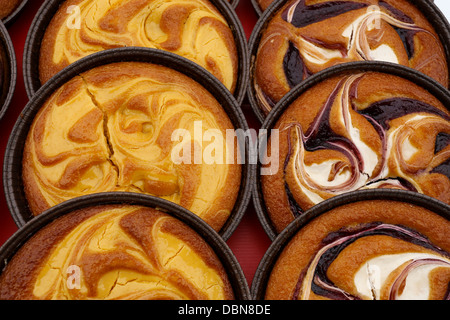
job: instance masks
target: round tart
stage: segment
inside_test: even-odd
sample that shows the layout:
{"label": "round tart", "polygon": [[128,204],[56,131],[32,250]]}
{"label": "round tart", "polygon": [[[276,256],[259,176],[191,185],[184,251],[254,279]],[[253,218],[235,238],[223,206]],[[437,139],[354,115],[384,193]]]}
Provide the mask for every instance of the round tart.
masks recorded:
{"label": "round tart", "polygon": [[[446,203],[450,204],[450,176],[448,168],[450,157],[450,113],[436,97],[422,87],[404,78],[392,74],[377,72],[359,72],[357,63],[351,72],[337,72],[298,94],[293,94],[287,107],[278,118],[272,118],[273,124],[269,128],[278,132],[279,150],[272,150],[272,135],[268,143],[268,151],[279,163],[278,169],[265,174],[260,173],[260,186],[267,214],[277,233],[281,232],[295,217],[322,201],[341,194],[362,189],[386,188],[407,190],[425,194]],[[260,166],[270,168],[273,164]]]}
{"label": "round tart", "polygon": [[[76,76],[53,93],[39,111],[30,127],[23,154],[23,183],[30,210],[35,215],[63,201],[87,194],[112,191],[126,191],[149,194],[177,203],[201,217],[218,232],[231,214],[240,188],[241,166],[237,161],[238,153],[237,146],[226,140],[226,130],[235,128],[217,100],[202,86],[190,78],[172,69],[159,65],[141,62],[117,62],[97,67]],[[203,142],[209,136],[215,143]],[[220,141],[223,149],[215,150]]]}
{"label": "round tart", "polygon": [[206,0],[185,1],[181,0],[159,1],[141,0],[112,1],[104,0],[67,0],[61,6],[50,23],[43,38],[40,50],[39,75],[42,84],[46,82],[59,71],[70,64],[90,54],[112,48],[133,46],[153,48],[169,51],[187,58],[202,66],[213,74],[233,93],[236,86],[238,67],[236,46],[232,32],[226,20],[212,4]]}
{"label": "round tart", "polygon": [[433,78],[447,88],[449,84],[447,60],[445,51],[438,35],[429,21],[413,3],[406,0],[362,0],[340,1],[304,0],[291,0],[281,7],[270,19],[265,27],[261,32],[253,68],[253,83],[255,99],[264,114],[268,113],[279,100],[292,88],[310,76],[331,66],[354,61],[384,61],[403,65],[417,70]]}
{"label": "round tart", "polygon": [[341,205],[329,209],[317,211],[310,220],[291,230],[294,236],[288,238],[270,272],[269,280],[266,284],[264,298],[270,300],[407,300],[444,300],[449,298],[448,286],[450,279],[450,241],[448,235],[450,231],[450,221],[442,216],[421,206],[397,200],[364,200],[362,196],[359,201]]}
{"label": "round tart", "polygon": [[0,299],[22,300],[37,299],[68,299],[73,300],[96,299],[190,299],[211,300],[234,299],[234,294],[227,274],[218,256],[199,234],[179,220],[165,213],[149,207],[126,205],[101,205],[74,211],[64,215],[41,229],[29,240],[24,244],[7,265],[0,277]]}

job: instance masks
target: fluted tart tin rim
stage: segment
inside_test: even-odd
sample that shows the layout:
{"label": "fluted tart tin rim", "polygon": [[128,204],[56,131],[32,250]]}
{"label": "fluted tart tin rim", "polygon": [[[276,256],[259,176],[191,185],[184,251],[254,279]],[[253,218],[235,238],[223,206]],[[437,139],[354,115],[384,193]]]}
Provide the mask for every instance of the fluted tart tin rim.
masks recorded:
{"label": "fluted tart tin rim", "polygon": [[[260,128],[267,131],[270,137],[270,131],[287,108],[302,94],[314,86],[333,76],[349,73],[358,72],[377,72],[384,73],[399,77],[410,81],[423,88],[442,102],[445,107],[450,110],[450,91],[448,90],[435,80],[416,70],[400,65],[387,62],[370,61],[356,62],[347,63],[331,67],[321,71],[311,76],[288,92],[275,106],[270,112]],[[255,177],[253,185],[253,201],[258,218],[269,238],[273,240],[277,237],[277,233],[267,213],[261,187],[260,174],[261,164],[259,161],[252,169]]]}
{"label": "fluted tart tin rim", "polygon": [[[38,69],[39,67],[39,59],[41,43],[47,27],[52,19],[54,15],[65,0],[45,0],[39,9],[34,18],[29,29],[24,46],[23,57],[23,74],[26,92],[30,100],[41,86]],[[217,0],[208,0],[215,6],[228,22],[234,37],[238,57],[237,61],[238,65],[238,72],[235,92],[233,94],[240,106],[247,94],[247,90],[249,78],[249,55],[247,39],[243,26],[232,4],[227,1]]]}
{"label": "fluted tart tin rim", "polygon": [[[259,42],[265,28],[272,18],[289,0],[274,0],[267,9],[262,12],[250,36],[248,44],[250,64],[249,67],[249,83],[247,89],[247,96],[251,107],[254,113],[260,122],[262,124],[267,116],[264,114],[258,103],[254,89],[253,82],[255,63],[259,45]],[[450,75],[450,24],[446,17],[434,3],[433,1],[425,0],[407,0],[421,11],[435,30],[439,37],[445,52],[447,59],[447,67]],[[371,61],[375,63],[383,63],[383,61]],[[450,89],[450,77],[448,87]],[[347,62],[351,64],[352,62]]]}
{"label": "fluted tart tin rim", "polygon": [[3,86],[7,91],[3,101],[1,102],[0,109],[0,122],[3,117],[10,106],[15,91],[17,80],[17,63],[15,51],[13,43],[8,31],[5,25],[0,21],[0,40],[2,43],[4,54],[3,58],[8,61],[3,62],[4,67],[6,67],[8,75],[6,78],[4,75],[4,81],[6,81]]}
{"label": "fluted tart tin rim", "polygon": [[144,194],[140,194],[128,192],[105,192],[103,193],[91,194],[68,200],[49,209],[29,221],[21,228],[12,235],[0,248],[0,275],[5,269],[7,265],[14,255],[22,246],[40,230],[55,220],[78,210],[105,205],[127,205],[140,206],[152,208],[162,211],[181,221],[191,228],[204,239],[217,255],[222,263],[227,273],[235,295],[237,300],[250,300],[250,292],[248,284],[242,269],[237,259],[223,238],[199,217],[188,210],[174,203],[167,200]]}
{"label": "fluted tart tin rim", "polygon": [[250,288],[252,299],[257,300],[264,300],[265,289],[272,270],[283,250],[297,233],[310,222],[321,215],[326,213],[331,210],[349,204],[358,202],[382,200],[392,201],[414,205],[424,208],[450,221],[450,206],[436,199],[423,194],[405,190],[385,189],[373,189],[369,190],[359,190],[339,195],[321,202],[310,209],[290,223],[273,241],[262,258],[257,268]]}
{"label": "fluted tart tin rim", "polygon": [[[21,178],[23,150],[30,126],[41,107],[45,102],[59,87],[79,74],[97,67],[117,62],[130,61],[144,62],[162,65],[188,76],[201,85],[215,97],[228,116],[235,129],[248,130],[248,125],[243,113],[236,100],[220,81],[204,69],[186,58],[162,50],[139,47],[124,47],[98,52],[81,59],[62,70],[40,88],[27,104],[18,118],[13,128],[6,147],[3,170],[3,180],[6,202],[15,223],[19,228],[32,218],[24,192],[23,183]],[[238,226],[246,210],[252,194],[251,180],[251,170],[252,164],[246,159],[242,165],[241,182],[240,188],[235,205],[230,216],[219,233],[226,241]],[[248,144],[245,140],[245,153],[248,158]]]}

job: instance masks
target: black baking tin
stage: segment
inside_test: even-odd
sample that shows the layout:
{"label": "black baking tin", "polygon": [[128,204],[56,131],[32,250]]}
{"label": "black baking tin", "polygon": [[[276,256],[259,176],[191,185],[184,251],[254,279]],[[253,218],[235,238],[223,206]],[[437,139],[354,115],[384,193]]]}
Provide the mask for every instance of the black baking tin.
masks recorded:
{"label": "black baking tin", "polygon": [[272,243],[261,260],[255,273],[251,287],[251,292],[253,300],[264,300],[266,287],[272,270],[280,255],[286,246],[299,231],[311,221],[323,214],[335,208],[343,206],[351,203],[374,200],[389,200],[406,203],[422,207],[445,218],[450,221],[450,206],[440,201],[425,195],[409,191],[389,189],[372,189],[370,190],[364,190],[356,191],[334,197],[324,201],[315,206],[297,218],[282,231]]}
{"label": "black baking tin", "polygon": [[0,97],[0,120],[2,119],[7,110],[11,103],[15,89],[17,80],[17,65],[15,52],[13,44],[9,34],[4,24],[0,21],[0,52],[3,64],[3,73],[0,74],[3,78],[3,86],[1,90]]}
{"label": "black baking tin", "polygon": [[[29,98],[31,98],[41,86],[39,78],[39,60],[41,43],[47,27],[59,8],[65,0],[46,0],[39,9],[31,24],[26,40],[23,55],[23,73],[26,91]],[[245,97],[248,84],[249,74],[249,68],[247,38],[242,25],[232,5],[237,5],[237,1],[233,1],[231,4],[223,0],[209,0],[219,11],[227,21],[234,36],[238,57],[238,77],[234,96],[240,105]]]}
{"label": "black baking tin", "polygon": [[[57,74],[39,89],[34,96],[25,107],[14,126],[7,145],[5,153],[3,172],[3,179],[6,201],[9,209],[16,224],[19,228],[33,218],[25,196],[22,178],[22,160],[24,147],[28,132],[36,114],[45,102],[58,88],[78,74],[99,66],[122,61],[135,61],[146,62],[165,66],[187,75],[207,89],[217,100],[224,109],[236,129],[248,130],[248,125],[237,101],[221,82],[210,73],[189,60],[180,56],[161,50],[138,47],[118,48],[96,53],[80,60],[72,64]],[[240,190],[234,207],[229,218],[219,233],[225,240],[229,238],[241,220],[249,203],[251,195],[251,165],[247,158],[242,166]],[[248,159],[248,142],[246,142],[245,149],[246,156]]]}
{"label": "black baking tin", "polygon": [[250,296],[248,284],[240,265],[233,253],[223,239],[208,225],[204,221],[194,214],[182,207],[166,200],[142,194],[122,192],[115,192],[111,193],[101,193],[89,195],[69,200],[51,208],[41,214],[30,221],[9,238],[0,249],[0,274],[2,273],[17,251],[33,236],[40,230],[55,220],[67,214],[87,208],[104,205],[122,204],[148,207],[157,209],[168,214],[181,221],[198,233],[214,251],[222,263],[228,274],[230,282],[237,300],[249,300]]}
{"label": "black baking tin", "polygon": [[[270,131],[277,122],[286,109],[301,95],[309,89],[323,81],[331,77],[349,73],[374,72],[386,73],[406,79],[425,89],[437,98],[446,108],[450,110],[450,91],[433,79],[413,69],[397,64],[377,61],[373,62],[355,62],[338,65],[321,71],[308,78],[294,88],[280,100],[278,104],[270,112],[262,125],[261,129],[266,129],[270,137]],[[253,200],[258,217],[266,233],[272,241],[276,238],[277,233],[269,218],[265,205],[264,198],[261,187],[260,174],[261,162],[251,168],[255,171],[251,174],[255,177],[253,186],[254,190],[254,195]]]}
{"label": "black baking tin", "polygon": [[2,21],[6,27],[8,27],[14,23],[15,22],[16,22],[19,16],[24,9],[28,1],[29,0],[22,0],[20,4],[7,16],[2,19]]}
{"label": "black baking tin", "polygon": [[[260,108],[255,95],[253,83],[254,67],[260,40],[265,29],[272,19],[272,17],[290,0],[275,0],[261,15],[256,24],[250,37],[248,46],[250,63],[249,70],[249,83],[247,93],[248,99],[253,111],[261,123],[263,122],[266,116]],[[432,0],[409,0],[411,4],[415,5],[428,20],[435,30],[438,35],[444,49],[447,60],[448,69],[450,75],[450,24],[444,15],[434,3]],[[450,88],[450,84],[446,88]]]}

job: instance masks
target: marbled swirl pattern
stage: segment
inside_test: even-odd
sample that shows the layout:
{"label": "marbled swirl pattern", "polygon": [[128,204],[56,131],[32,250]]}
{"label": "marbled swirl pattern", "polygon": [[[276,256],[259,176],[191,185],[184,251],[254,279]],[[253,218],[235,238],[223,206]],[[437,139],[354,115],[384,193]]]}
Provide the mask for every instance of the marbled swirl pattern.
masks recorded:
{"label": "marbled swirl pattern", "polygon": [[265,114],[292,88],[310,76],[329,67],[343,63],[355,61],[385,61],[400,64],[420,71],[435,79],[448,88],[448,72],[445,52],[436,32],[419,10],[406,0],[365,0],[339,1],[293,0],[287,2],[274,16],[262,32],[254,65],[253,84],[256,98],[260,107]]}
{"label": "marbled swirl pattern", "polygon": [[145,299],[156,300],[189,299],[212,300],[233,299],[234,295],[225,270],[217,256],[208,244],[194,231],[180,221],[155,209],[135,206],[117,205],[82,209],[64,216],[38,232],[14,257],[0,277],[0,298],[4,299],[111,300]]}
{"label": "marbled swirl pattern", "polygon": [[[87,194],[112,191],[126,191],[150,194],[175,202],[200,216],[214,228],[219,231],[232,211],[240,186],[240,166],[237,162],[237,150],[232,150],[238,146],[231,146],[224,151],[222,160],[209,163],[201,159],[209,145],[203,142],[203,133],[210,129],[220,133],[217,137],[225,148],[229,142],[225,141],[226,130],[234,128],[226,113],[216,99],[205,89],[192,79],[166,67],[139,62],[123,62],[98,67],[77,76],[57,90],[41,108],[30,129],[24,152],[23,169],[24,186],[31,210],[35,215],[63,201]],[[174,161],[173,150],[181,146],[192,154],[181,163]],[[171,137],[177,129],[183,130],[187,137],[183,140]],[[194,131],[196,122],[201,124],[200,135]],[[235,157],[230,162],[230,153]],[[200,154],[200,162],[195,161]]]}
{"label": "marbled swirl pattern", "polygon": [[275,174],[261,176],[263,194],[270,218],[279,233],[292,220],[314,205],[334,196],[361,189],[380,188],[391,188],[413,191],[429,195],[450,204],[450,173],[449,169],[450,153],[450,113],[439,101],[423,89],[399,77],[374,72],[356,73],[348,75],[335,76],[316,85],[301,95],[287,108],[273,128],[280,130],[279,169]]}
{"label": "marbled swirl pattern", "polygon": [[266,299],[313,300],[450,300],[450,243],[447,235],[450,230],[450,222],[444,218],[421,207],[397,201],[377,200],[367,200],[344,205],[334,208],[314,219],[296,233],[284,249],[273,270],[266,291]]}
{"label": "marbled swirl pattern", "polygon": [[6,0],[1,2],[2,5],[0,9],[0,19],[3,19],[7,17],[21,4],[22,0]]}
{"label": "marbled swirl pattern", "polygon": [[[90,54],[111,48],[137,46],[166,50],[188,58],[205,68],[213,74],[231,91],[235,90],[237,75],[237,53],[233,35],[227,21],[209,1],[205,0],[188,1],[184,0],[95,0],[68,0],[63,3],[51,22],[42,41],[40,59],[40,78],[42,83],[46,82],[55,74],[68,65]],[[79,8],[79,17],[76,10],[70,8]]]}

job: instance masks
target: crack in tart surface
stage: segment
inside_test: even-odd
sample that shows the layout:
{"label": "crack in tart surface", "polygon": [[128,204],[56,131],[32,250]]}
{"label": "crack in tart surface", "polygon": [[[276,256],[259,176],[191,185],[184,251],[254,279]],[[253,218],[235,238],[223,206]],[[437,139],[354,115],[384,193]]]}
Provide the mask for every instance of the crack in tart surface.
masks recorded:
{"label": "crack in tart surface", "polygon": [[3,19],[7,17],[19,6],[22,1],[23,0],[5,0],[3,1],[2,1],[0,9],[0,19]]}
{"label": "crack in tart surface", "polygon": [[[180,0],[112,0],[67,0],[61,6],[50,23],[44,35],[40,50],[39,72],[42,85],[59,71],[70,64],[90,54],[112,48],[135,46],[159,49],[171,52],[185,57],[197,63],[209,71],[221,81],[233,93],[235,89],[238,70],[237,51],[232,32],[226,20],[208,0],[196,0],[192,1]],[[79,21],[76,11],[73,6],[77,6],[79,10]]]}
{"label": "crack in tart surface", "polygon": [[449,299],[450,267],[450,241],[448,235],[450,231],[450,221],[422,207],[397,201],[381,200],[367,200],[340,206],[316,217],[298,231],[283,249],[271,272],[265,294],[265,299],[298,300],[361,300],[434,300]]}
{"label": "crack in tart surface", "polygon": [[[238,146],[226,140],[226,129],[235,129],[227,115],[217,100],[201,85],[184,75],[166,67],[142,62],[120,62],[97,67],[79,75],[60,87],[42,106],[31,125],[25,145],[23,157],[23,180],[25,192],[31,212],[35,215],[63,201],[87,194],[112,191],[124,191],[150,194],[176,203],[198,215],[218,232],[232,212],[240,187],[241,167],[237,160],[238,156]],[[209,138],[216,143],[202,142],[208,132],[215,133]],[[215,156],[212,163],[206,160],[209,155]],[[179,130],[182,134],[182,138],[172,135]],[[223,150],[215,150],[220,141]]]}
{"label": "crack in tart surface", "polygon": [[152,208],[128,205],[103,205],[75,211],[61,217],[39,231],[19,249],[0,277],[0,299],[59,299],[81,300],[88,299],[190,299],[213,300],[233,299],[234,294],[224,267],[214,251],[195,231],[179,220],[167,214]]}
{"label": "crack in tart surface", "polygon": [[349,1],[291,0],[276,13],[262,32],[255,60],[253,82],[256,100],[261,109],[266,115],[280,99],[291,89],[308,77],[331,66],[354,61],[384,61],[400,64],[417,70],[435,79],[447,88],[449,84],[447,61],[444,49],[433,27],[416,7],[407,0],[361,0]]}
{"label": "crack in tart surface", "polygon": [[[450,204],[450,114],[440,101],[424,89],[406,79],[384,73],[374,72],[360,73],[356,71],[338,75],[322,81],[304,92],[289,105],[271,129],[279,130],[278,171],[265,175],[260,175],[261,189],[268,216],[277,233],[281,232],[288,224],[313,206],[336,195],[362,189],[388,188],[408,190],[425,194]],[[269,138],[268,149],[270,155],[272,142]]]}

